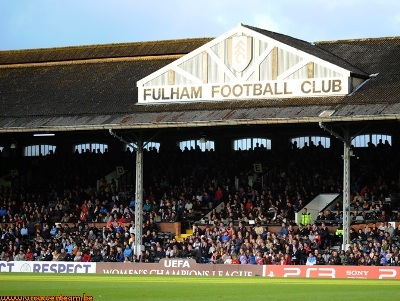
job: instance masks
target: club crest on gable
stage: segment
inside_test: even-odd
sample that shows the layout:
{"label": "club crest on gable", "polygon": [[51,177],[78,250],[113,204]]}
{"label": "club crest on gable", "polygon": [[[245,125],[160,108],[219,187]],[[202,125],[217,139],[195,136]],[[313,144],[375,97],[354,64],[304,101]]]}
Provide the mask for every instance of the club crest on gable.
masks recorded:
{"label": "club crest on gable", "polygon": [[230,64],[235,71],[240,72],[244,71],[247,67],[252,59],[252,55],[251,48],[252,38],[248,36],[236,36],[231,38],[231,47]]}

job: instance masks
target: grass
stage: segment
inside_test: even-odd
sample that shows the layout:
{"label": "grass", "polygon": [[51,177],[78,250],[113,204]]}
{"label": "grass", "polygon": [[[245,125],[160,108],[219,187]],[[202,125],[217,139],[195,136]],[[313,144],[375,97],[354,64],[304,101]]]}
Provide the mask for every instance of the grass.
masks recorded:
{"label": "grass", "polygon": [[227,300],[272,300],[276,301],[307,300],[340,301],[355,300],[389,300],[398,294],[399,283],[394,280],[320,279],[302,279],[251,277],[212,277],[182,276],[132,275],[119,275],[43,274],[0,273],[0,295],[32,295],[36,296],[43,295],[69,296],[74,295],[83,296],[84,293],[93,297],[95,301],[144,300],[172,300],[176,301],[197,300],[207,301],[218,300],[222,301]]}

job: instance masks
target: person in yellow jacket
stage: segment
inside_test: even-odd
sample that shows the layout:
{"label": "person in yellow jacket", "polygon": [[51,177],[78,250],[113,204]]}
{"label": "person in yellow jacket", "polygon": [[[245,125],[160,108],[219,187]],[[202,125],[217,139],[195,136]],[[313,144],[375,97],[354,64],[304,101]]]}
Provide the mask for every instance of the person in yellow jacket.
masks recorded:
{"label": "person in yellow jacket", "polygon": [[340,224],[335,233],[335,243],[342,243],[344,230],[343,231],[343,226],[344,225]]}
{"label": "person in yellow jacket", "polygon": [[312,218],[311,213],[307,211],[307,208],[305,208],[304,207],[303,212],[301,216],[301,223],[305,226],[306,226],[312,222]]}

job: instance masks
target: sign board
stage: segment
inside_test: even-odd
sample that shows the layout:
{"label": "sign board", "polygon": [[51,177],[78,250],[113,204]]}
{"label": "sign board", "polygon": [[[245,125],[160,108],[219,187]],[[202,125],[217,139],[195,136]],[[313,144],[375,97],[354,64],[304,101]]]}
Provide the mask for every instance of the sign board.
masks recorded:
{"label": "sign board", "polygon": [[315,265],[311,266],[305,265],[262,265],[240,264],[198,264],[194,259],[168,259],[164,258],[158,263],[127,263],[105,262],[49,262],[27,261],[0,261],[0,273],[5,272],[46,273],[91,274],[95,273],[100,274],[148,275],[169,275],[202,276],[239,277],[252,277],[257,276],[287,278],[326,278],[359,279],[400,279],[400,267],[394,266],[355,266]]}
{"label": "sign board", "polygon": [[139,86],[139,102],[143,103],[150,102],[192,101],[204,101],[250,99],[260,99],[292,97],[328,96],[339,95],[344,95],[349,93],[349,78],[339,77],[337,78],[321,78],[290,80],[278,80],[258,82],[237,82],[218,84],[186,85],[152,86]]}

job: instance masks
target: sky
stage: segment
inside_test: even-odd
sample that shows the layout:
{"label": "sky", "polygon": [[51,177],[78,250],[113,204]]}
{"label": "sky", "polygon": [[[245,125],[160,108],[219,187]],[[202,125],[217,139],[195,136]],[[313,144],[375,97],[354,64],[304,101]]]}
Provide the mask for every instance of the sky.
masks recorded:
{"label": "sky", "polygon": [[351,39],[400,36],[400,0],[217,0],[0,0],[0,50],[10,50],[118,43],[190,38],[217,37],[234,28],[240,23],[257,27],[284,34],[310,42]]}

